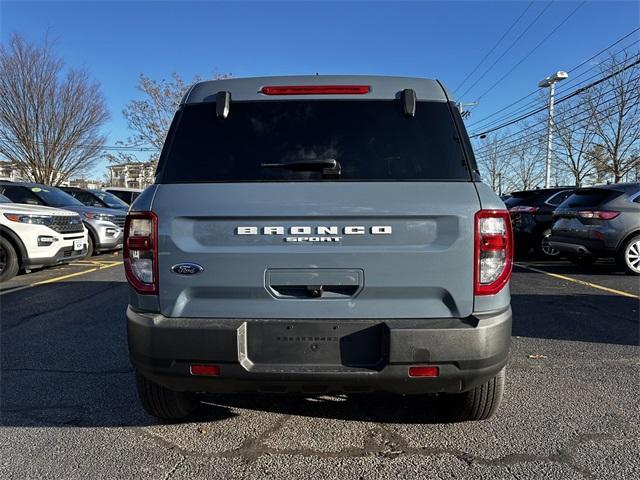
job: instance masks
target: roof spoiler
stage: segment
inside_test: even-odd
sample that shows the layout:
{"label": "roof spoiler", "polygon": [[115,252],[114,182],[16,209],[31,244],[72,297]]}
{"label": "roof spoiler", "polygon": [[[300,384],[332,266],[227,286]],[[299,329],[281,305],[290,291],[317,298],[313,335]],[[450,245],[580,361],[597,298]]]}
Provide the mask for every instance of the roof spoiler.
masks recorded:
{"label": "roof spoiler", "polygon": [[415,117],[416,105],[416,94],[415,90],[411,89],[404,89],[401,93],[401,97],[403,105],[403,111],[405,116]]}
{"label": "roof spoiler", "polygon": [[216,95],[216,114],[218,118],[226,119],[229,114],[231,97],[231,93],[228,91],[219,91]]}

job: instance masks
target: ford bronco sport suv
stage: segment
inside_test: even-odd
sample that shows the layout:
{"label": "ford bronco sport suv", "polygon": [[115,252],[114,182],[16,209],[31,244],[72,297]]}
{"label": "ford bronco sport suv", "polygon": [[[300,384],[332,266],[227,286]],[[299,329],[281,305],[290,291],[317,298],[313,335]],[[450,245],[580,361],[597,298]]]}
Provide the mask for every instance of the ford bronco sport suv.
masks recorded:
{"label": "ford bronco sport suv", "polygon": [[509,215],[502,201],[479,179],[476,164],[459,112],[446,89],[436,80],[369,76],[302,76],[236,79],[201,82],[189,88],[175,116],[157,167],[156,183],[142,193],[132,206],[125,227],[125,271],[131,287],[127,316],[129,348],[142,404],[150,414],[166,419],[185,418],[197,409],[199,393],[277,392],[305,394],[391,392],[402,394],[439,394],[445,405],[454,406],[459,420],[478,420],[490,417],[501,401],[511,330],[509,282],[512,264],[512,237]]}

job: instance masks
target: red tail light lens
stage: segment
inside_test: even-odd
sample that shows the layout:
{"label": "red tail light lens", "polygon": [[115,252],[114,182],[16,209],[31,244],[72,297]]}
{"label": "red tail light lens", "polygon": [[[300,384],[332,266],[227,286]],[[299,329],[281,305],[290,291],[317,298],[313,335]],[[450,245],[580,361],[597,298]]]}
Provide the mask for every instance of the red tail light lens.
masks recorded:
{"label": "red tail light lens", "polygon": [[215,365],[190,365],[190,371],[191,375],[204,376],[220,376],[220,371],[219,366]]}
{"label": "red tail light lens", "polygon": [[578,216],[582,218],[592,219],[609,220],[613,219],[620,215],[620,212],[616,211],[579,211]]}
{"label": "red tail light lens", "polygon": [[512,270],[513,240],[509,212],[502,210],[481,210],[475,214],[475,252],[474,291],[475,295],[492,295],[498,293],[506,285],[510,278]]}
{"label": "red tail light lens", "polygon": [[410,366],[408,373],[409,377],[439,377],[439,367],[435,366]]}
{"label": "red tail light lens", "polygon": [[370,92],[370,87],[365,85],[322,85],[320,86],[266,86],[261,88],[261,93],[267,95],[300,95],[345,94],[366,94]]}
{"label": "red tail light lens", "polygon": [[135,212],[127,215],[124,232],[124,264],[126,277],[131,286],[138,292],[142,294],[158,294],[158,284],[157,218],[153,212]]}

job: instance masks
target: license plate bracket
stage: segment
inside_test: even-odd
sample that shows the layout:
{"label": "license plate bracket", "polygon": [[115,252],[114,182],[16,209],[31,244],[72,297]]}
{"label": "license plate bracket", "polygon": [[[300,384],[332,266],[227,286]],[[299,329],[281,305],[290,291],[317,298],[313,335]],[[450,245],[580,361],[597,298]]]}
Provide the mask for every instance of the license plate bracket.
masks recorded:
{"label": "license plate bracket", "polygon": [[73,250],[76,251],[82,251],[84,247],[84,241],[82,240],[74,240],[73,245]]}
{"label": "license plate bracket", "polygon": [[238,352],[241,363],[248,369],[254,366],[263,367],[271,366],[275,371],[292,367],[345,367],[378,369],[384,364],[388,343],[388,328],[383,322],[315,321],[298,321],[275,320],[245,322],[238,330]]}

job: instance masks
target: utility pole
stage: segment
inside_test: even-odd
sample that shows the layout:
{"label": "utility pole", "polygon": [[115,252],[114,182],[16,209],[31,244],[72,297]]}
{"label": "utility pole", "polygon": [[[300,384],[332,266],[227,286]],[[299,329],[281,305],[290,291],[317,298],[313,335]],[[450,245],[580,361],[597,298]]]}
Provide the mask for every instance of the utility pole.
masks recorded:
{"label": "utility pole", "polygon": [[546,156],[545,179],[545,188],[550,188],[551,184],[552,145],[553,127],[553,113],[554,105],[555,83],[568,78],[568,74],[563,71],[559,71],[539,82],[538,86],[541,88],[549,87],[549,103],[547,129],[547,149]]}

